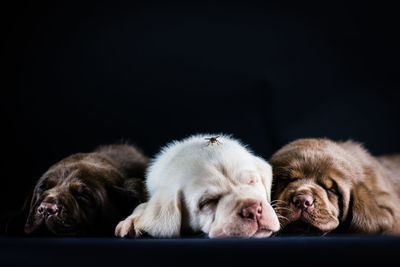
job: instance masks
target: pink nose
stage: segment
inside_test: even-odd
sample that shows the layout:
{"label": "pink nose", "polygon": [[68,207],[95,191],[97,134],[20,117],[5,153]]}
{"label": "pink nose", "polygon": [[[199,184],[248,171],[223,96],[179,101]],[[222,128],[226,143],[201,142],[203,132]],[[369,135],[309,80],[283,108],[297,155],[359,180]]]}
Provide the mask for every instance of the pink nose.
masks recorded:
{"label": "pink nose", "polygon": [[42,202],[38,208],[37,211],[39,214],[47,216],[52,215],[57,215],[57,214],[59,210],[58,206],[55,204],[46,202]]}
{"label": "pink nose", "polygon": [[260,203],[253,203],[251,204],[246,206],[242,208],[240,215],[244,218],[256,221],[260,219],[262,214],[262,204]]}
{"label": "pink nose", "polygon": [[306,194],[303,194],[293,197],[292,201],[295,206],[300,209],[304,210],[310,208],[312,208],[314,205],[314,198],[310,195]]}

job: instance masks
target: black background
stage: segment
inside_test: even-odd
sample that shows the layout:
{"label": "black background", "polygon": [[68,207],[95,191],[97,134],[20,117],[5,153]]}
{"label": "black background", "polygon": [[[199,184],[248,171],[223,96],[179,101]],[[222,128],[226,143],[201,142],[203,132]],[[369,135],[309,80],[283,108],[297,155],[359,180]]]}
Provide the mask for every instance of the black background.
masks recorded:
{"label": "black background", "polygon": [[2,40],[1,59],[3,69],[1,83],[2,93],[1,104],[3,143],[2,147],[0,211],[4,212],[19,207],[33,184],[50,165],[73,153],[90,151],[100,144],[128,141],[139,146],[147,155],[152,156],[167,142],[200,132],[230,133],[244,142],[256,153],[268,159],[273,152],[288,142],[301,137],[328,137],[338,140],[352,139],[362,142],[374,154],[400,152],[400,113],[398,15],[394,5],[344,2],[305,3],[301,1],[258,2],[196,3],[98,1],[94,2],[50,1],[14,2],[1,5]]}

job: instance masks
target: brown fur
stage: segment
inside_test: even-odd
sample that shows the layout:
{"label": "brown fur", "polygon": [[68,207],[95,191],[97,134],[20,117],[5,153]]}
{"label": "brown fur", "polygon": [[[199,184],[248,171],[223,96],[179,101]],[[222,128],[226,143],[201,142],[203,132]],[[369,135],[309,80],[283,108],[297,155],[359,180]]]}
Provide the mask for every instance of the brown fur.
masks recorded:
{"label": "brown fur", "polygon": [[[110,145],[101,147],[92,153],[81,153],[72,155],[51,166],[47,172],[40,178],[35,187],[30,205],[29,215],[26,221],[25,232],[29,234],[40,235],[73,236],[111,236],[118,221],[125,217],[141,202],[145,201],[146,197],[143,181],[145,170],[149,160],[134,147],[127,145]],[[38,207],[43,202],[58,204],[60,211],[57,215],[46,219],[38,213]]]}
{"label": "brown fur", "polygon": [[[338,233],[393,234],[400,234],[400,155],[373,157],[359,144],[351,141],[343,142],[335,142],[328,139],[299,139],[285,146],[274,154],[270,160],[273,167],[273,185],[272,192],[273,202],[280,219],[284,233],[325,234],[333,232]],[[309,195],[314,199],[313,206],[303,211],[297,207],[293,198],[300,195]]]}

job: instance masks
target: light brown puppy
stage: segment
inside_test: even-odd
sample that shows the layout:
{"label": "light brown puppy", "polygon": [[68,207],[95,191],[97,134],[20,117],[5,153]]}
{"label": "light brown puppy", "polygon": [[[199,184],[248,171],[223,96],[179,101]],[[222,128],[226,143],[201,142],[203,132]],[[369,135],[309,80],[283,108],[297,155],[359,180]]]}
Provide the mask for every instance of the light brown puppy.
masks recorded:
{"label": "light brown puppy", "polygon": [[400,155],[373,157],[359,144],[351,141],[343,142],[335,142],[328,139],[299,139],[285,146],[274,154],[270,160],[273,170],[274,182],[272,190],[272,198],[282,226],[284,233],[322,234],[333,233],[392,234],[400,234]]}

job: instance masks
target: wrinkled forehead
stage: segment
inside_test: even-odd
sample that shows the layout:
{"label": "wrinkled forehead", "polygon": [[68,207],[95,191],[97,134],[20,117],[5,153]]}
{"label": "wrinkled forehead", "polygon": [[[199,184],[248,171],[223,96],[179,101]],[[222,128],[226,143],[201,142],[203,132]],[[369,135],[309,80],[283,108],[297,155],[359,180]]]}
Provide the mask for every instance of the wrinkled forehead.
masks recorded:
{"label": "wrinkled forehead", "polygon": [[294,178],[317,177],[323,174],[326,174],[334,170],[335,168],[333,160],[325,155],[311,154],[302,153],[300,156],[296,157],[291,160],[287,169],[289,174],[290,178]]}
{"label": "wrinkled forehead", "polygon": [[88,177],[85,173],[78,169],[58,168],[59,169],[49,171],[44,174],[38,182],[38,186],[56,187],[64,187],[67,185],[70,187],[82,187],[90,183]]}
{"label": "wrinkled forehead", "polygon": [[317,180],[322,179],[333,177],[339,177],[344,176],[345,171],[351,168],[351,164],[344,159],[340,157],[319,151],[301,151],[294,156],[290,157],[286,161],[282,161],[280,167],[275,169],[276,175],[280,175],[285,176],[288,178],[312,178]]}
{"label": "wrinkled forehead", "polygon": [[193,174],[197,179],[193,179],[193,186],[201,188],[205,188],[209,191],[229,191],[239,186],[252,183],[256,183],[260,178],[255,165],[248,157],[241,160],[237,157],[230,160],[226,158],[219,158],[199,163]]}

